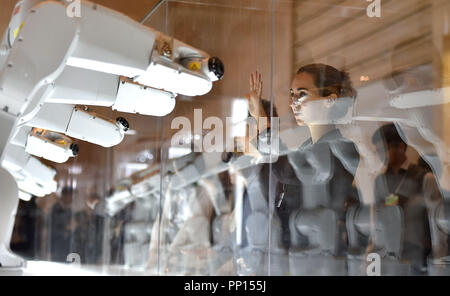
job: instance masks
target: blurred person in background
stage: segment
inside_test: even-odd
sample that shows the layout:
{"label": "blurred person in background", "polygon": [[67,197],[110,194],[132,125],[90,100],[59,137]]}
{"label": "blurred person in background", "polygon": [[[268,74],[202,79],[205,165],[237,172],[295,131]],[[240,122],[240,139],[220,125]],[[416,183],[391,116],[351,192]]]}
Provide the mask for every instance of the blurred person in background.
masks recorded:
{"label": "blurred person in background", "polygon": [[82,264],[100,264],[102,257],[105,213],[102,209],[99,196],[95,194],[90,194],[86,200],[85,210],[75,214],[75,218],[78,226],[75,230],[74,237],[76,238],[75,243],[75,249],[79,250],[80,259]]}
{"label": "blurred person in background", "polygon": [[41,258],[41,241],[42,233],[41,229],[44,213],[37,204],[37,197],[32,197],[30,201],[26,201],[20,200],[16,215],[15,225],[11,242],[11,250],[18,255],[28,260],[37,260]]}
{"label": "blurred person in background", "polygon": [[77,220],[74,219],[71,207],[72,205],[72,199],[75,191],[70,187],[64,187],[61,192],[61,197],[51,208],[48,221],[49,225],[49,238],[48,240],[50,244],[49,248],[50,254],[50,260],[56,262],[66,262],[67,256],[71,253],[77,253],[76,251],[72,251],[73,233],[76,227]]}
{"label": "blurred person in background", "polygon": [[389,124],[383,126],[376,131],[372,138],[372,142],[376,147],[378,154],[385,163],[385,172],[376,177],[375,184],[375,200],[377,204],[383,204],[387,206],[398,205],[403,210],[404,222],[404,230],[402,259],[410,261],[412,265],[412,270],[415,275],[426,273],[426,259],[431,250],[431,240],[427,210],[423,190],[423,182],[425,174],[431,171],[427,164],[420,158],[417,164],[410,164],[407,155],[407,145],[400,137],[394,124]]}

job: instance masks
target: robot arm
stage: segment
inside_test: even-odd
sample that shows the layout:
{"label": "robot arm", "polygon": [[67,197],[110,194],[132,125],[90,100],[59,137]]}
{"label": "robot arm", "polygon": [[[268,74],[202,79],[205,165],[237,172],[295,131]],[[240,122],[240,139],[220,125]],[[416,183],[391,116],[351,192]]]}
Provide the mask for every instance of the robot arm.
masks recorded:
{"label": "robot arm", "polygon": [[[45,103],[76,104],[107,106],[119,111],[160,116],[170,113],[175,105],[175,98],[178,93],[192,96],[205,94],[210,91],[213,82],[223,77],[223,66],[219,59],[210,57],[205,53],[156,31],[141,25],[122,15],[111,10],[83,1],[81,7],[82,18],[71,19],[66,16],[66,9],[60,2],[48,1],[36,5],[37,1],[20,1],[17,5],[8,33],[9,39],[6,45],[6,54],[2,59],[4,65],[0,81],[2,101],[4,110],[20,118],[19,124],[30,123]],[[44,35],[52,34],[57,43],[47,42]],[[64,106],[57,106],[64,112]],[[80,120],[90,121],[89,117]],[[110,129],[117,129],[111,125]]]}
{"label": "robot arm", "polygon": [[[43,196],[56,190],[55,171],[42,164],[30,154],[61,162],[76,154],[76,150],[67,136],[87,141],[106,147],[117,146],[122,140],[129,124],[122,118],[112,121],[75,106],[80,104],[110,107],[117,111],[158,116],[164,116],[173,110],[177,94],[192,96],[203,95],[210,91],[213,83],[223,77],[223,65],[218,58],[211,58],[203,52],[157,31],[142,25],[119,13],[86,1],[81,1],[81,18],[68,17],[66,5],[62,1],[20,0],[15,6],[9,27],[0,45],[0,123],[2,127],[0,134],[1,165],[13,175],[21,190],[34,195]],[[16,261],[6,250],[7,239],[0,239],[0,262],[9,265]],[[7,202],[17,196],[3,197],[2,204],[11,205],[3,207],[0,215],[12,217],[14,203]],[[13,186],[7,184],[7,178],[3,178],[1,186]],[[41,150],[58,151],[55,155]],[[6,237],[1,229],[0,238]]]}
{"label": "robot arm", "polygon": [[[210,57],[205,53],[159,32],[135,22],[121,14],[86,1],[81,2],[81,18],[68,18],[65,7],[62,2],[52,1],[24,0],[17,2],[10,25],[1,43],[0,68],[0,99],[5,116],[13,131],[9,141],[16,141],[17,129],[14,125],[48,130],[107,147],[114,146],[121,142],[128,127],[127,121],[121,118],[115,122],[76,107],[81,104],[111,107],[117,111],[159,116],[163,116],[171,112],[175,105],[175,98],[178,93],[192,96],[205,94],[212,88],[212,82],[223,77],[223,66],[219,59]],[[45,156],[37,152],[43,142],[32,136],[28,150],[34,155]],[[48,42],[47,35],[52,35],[54,42]]]}
{"label": "robot arm", "polygon": [[[128,94],[136,83],[145,88],[147,92],[141,92],[141,97],[158,94],[171,99],[177,94],[193,96],[206,94],[212,87],[212,82],[223,77],[223,66],[219,59],[210,57],[205,53],[168,36],[133,21],[124,15],[86,1],[81,4],[81,18],[70,18],[66,17],[66,7],[59,2],[48,1],[29,7],[30,1],[20,1],[16,7],[20,12],[13,17],[12,23],[20,23],[19,28],[10,27],[8,36],[16,35],[8,41],[11,47],[5,63],[3,86],[2,96],[16,98],[21,95],[34,103],[24,104],[24,100],[14,109],[25,109],[22,123],[36,113],[46,98],[59,100],[70,95],[63,90],[79,90],[82,81],[77,81],[81,76],[92,81],[87,87],[83,85],[80,89],[85,89],[83,99],[90,105],[96,104],[113,106],[123,90]],[[46,42],[48,34],[53,34],[53,42]],[[112,94],[111,89],[118,90],[117,97]],[[128,80],[119,81],[121,76],[128,77]],[[72,103],[69,97],[64,103]],[[19,90],[14,86],[24,86]],[[32,74],[30,69],[37,69]],[[22,105],[30,105],[26,109]]]}
{"label": "robot arm", "polygon": [[71,105],[61,104],[45,103],[33,119],[26,126],[49,130],[67,135],[67,136],[92,143],[105,147],[111,147],[121,143],[129,126],[128,122],[121,117],[117,118],[115,122],[97,114],[83,110],[82,108]]}

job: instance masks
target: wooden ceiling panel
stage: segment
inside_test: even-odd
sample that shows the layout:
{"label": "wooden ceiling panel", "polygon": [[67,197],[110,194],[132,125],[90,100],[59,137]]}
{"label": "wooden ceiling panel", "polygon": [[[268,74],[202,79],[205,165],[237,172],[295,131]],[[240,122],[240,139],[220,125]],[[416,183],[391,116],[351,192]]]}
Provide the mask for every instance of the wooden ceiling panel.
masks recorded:
{"label": "wooden ceiling panel", "polygon": [[[413,43],[405,54],[404,65],[419,65],[432,61],[432,50],[430,46],[425,46],[427,42],[431,42],[432,28],[432,1],[414,0],[399,0],[397,1],[383,1],[382,18],[370,18],[363,14],[345,21],[335,18],[317,17],[313,20],[306,23],[301,27],[295,27],[295,67],[314,62],[328,63],[338,68],[344,68],[350,71],[356,84],[360,84],[359,79],[361,75],[369,76],[371,80],[381,78],[390,73],[391,69],[389,58],[390,53],[395,46],[409,40]],[[317,33],[327,28],[331,28],[321,33]],[[326,24],[325,20],[329,20],[330,24]],[[346,1],[347,6],[352,3]],[[323,13],[329,13],[329,9]],[[312,32],[316,32],[315,36]]]}
{"label": "wooden ceiling panel", "polygon": [[[383,5],[383,17],[379,19],[377,18],[369,18],[364,14],[342,25],[322,34],[318,35],[315,39],[308,42],[296,41],[297,46],[301,47],[306,45],[314,55],[316,58],[320,58],[330,52],[349,45],[356,41],[361,40],[375,33],[384,29],[389,29],[390,26],[409,16],[416,14],[418,11],[423,10],[430,6],[430,4],[421,0],[408,0],[411,2],[408,3],[404,1],[396,2],[391,1]],[[395,13],[392,11],[400,11]]]}
{"label": "wooden ceiling panel", "polygon": [[[373,59],[350,68],[345,69],[349,72],[352,81],[356,87],[375,81],[382,79],[392,71],[391,58],[390,52],[385,53],[387,54],[379,55]],[[432,50],[431,46],[432,42],[432,38],[429,35],[425,37],[417,39],[410,44],[398,50],[398,53],[402,54],[404,58],[399,66],[405,69],[431,63],[433,58],[431,54]],[[360,81],[362,75],[370,79],[368,82],[364,81]]]}
{"label": "wooden ceiling panel", "polygon": [[[345,24],[353,19],[363,15],[367,17],[366,14],[367,3],[360,0],[347,0],[334,5],[329,5],[323,8],[322,12],[318,15],[306,21],[298,16],[296,18],[295,42],[296,44],[314,39],[328,32],[338,29]],[[385,0],[387,4],[391,0]]]}
{"label": "wooden ceiling panel", "polygon": [[299,0],[295,2],[294,6],[295,18],[295,27],[297,28],[306,23],[322,15],[326,11],[331,9],[337,5],[338,5],[346,0]]}

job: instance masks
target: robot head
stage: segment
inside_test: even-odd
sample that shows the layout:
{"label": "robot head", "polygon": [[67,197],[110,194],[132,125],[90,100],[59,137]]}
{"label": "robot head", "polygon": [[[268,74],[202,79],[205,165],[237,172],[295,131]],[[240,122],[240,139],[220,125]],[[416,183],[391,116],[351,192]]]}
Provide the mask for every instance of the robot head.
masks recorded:
{"label": "robot head", "polygon": [[77,156],[79,153],[79,145],[77,144],[72,144],[70,145],[70,149],[72,152],[73,156]]}
{"label": "robot head", "polygon": [[128,131],[130,126],[128,122],[125,118],[121,117],[120,117],[116,119],[116,123],[121,127],[124,132]]}
{"label": "robot head", "polygon": [[208,67],[209,71],[213,73],[217,78],[219,80],[223,78],[224,74],[224,65],[220,59],[216,57],[213,57],[208,60]]}

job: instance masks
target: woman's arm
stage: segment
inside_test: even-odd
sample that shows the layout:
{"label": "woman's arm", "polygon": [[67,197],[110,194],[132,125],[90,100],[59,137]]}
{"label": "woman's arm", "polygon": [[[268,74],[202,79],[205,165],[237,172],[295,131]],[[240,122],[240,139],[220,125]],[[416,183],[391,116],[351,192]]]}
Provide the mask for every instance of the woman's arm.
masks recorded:
{"label": "woman's arm", "polygon": [[[267,119],[267,114],[264,108],[262,101],[262,97],[263,83],[261,74],[257,72],[250,74],[250,93],[245,95],[248,101],[249,112],[252,117],[256,119],[258,126],[258,132],[264,131],[270,127],[270,123]],[[266,120],[261,120],[262,118],[266,118]]]}

